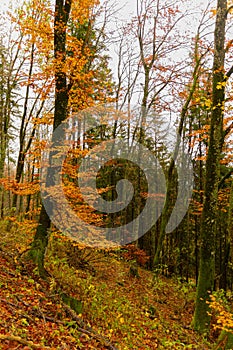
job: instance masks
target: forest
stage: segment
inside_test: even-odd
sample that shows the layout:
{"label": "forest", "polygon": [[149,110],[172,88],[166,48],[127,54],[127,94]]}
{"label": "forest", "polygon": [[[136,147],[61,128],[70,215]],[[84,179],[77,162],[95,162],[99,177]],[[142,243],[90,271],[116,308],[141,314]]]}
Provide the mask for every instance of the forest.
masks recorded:
{"label": "forest", "polygon": [[112,350],[187,349],[233,349],[233,78],[233,0],[188,1],[182,0],[131,0],[127,2],[111,0],[19,0],[1,6],[0,49],[0,349],[108,349]]}

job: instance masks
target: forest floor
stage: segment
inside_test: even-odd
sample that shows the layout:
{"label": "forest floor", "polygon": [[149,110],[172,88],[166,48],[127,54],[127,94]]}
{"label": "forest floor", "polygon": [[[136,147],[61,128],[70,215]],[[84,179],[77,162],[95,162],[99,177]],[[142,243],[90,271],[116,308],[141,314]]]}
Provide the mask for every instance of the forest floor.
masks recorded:
{"label": "forest floor", "polygon": [[[40,279],[34,266],[23,257],[27,254],[22,254],[28,247],[33,235],[34,225],[29,224],[11,223],[11,229],[7,232],[5,224],[1,223],[0,258],[0,349],[71,349],[106,349],[119,350],[136,349],[140,350],[155,349],[213,349],[213,338],[205,339],[192,330],[190,326],[194,310],[195,290],[195,285],[191,283],[181,283],[178,279],[159,276],[142,268],[138,268],[139,277],[134,277],[130,272],[129,263],[119,254],[77,250],[83,259],[77,260],[74,254],[74,249],[70,253],[72,259],[67,259],[67,254],[64,250],[64,246],[69,250],[69,245],[64,238],[55,237],[51,240],[46,259],[46,268],[50,275],[48,283]],[[70,295],[69,306],[62,301],[61,290],[63,295]],[[72,309],[72,299],[75,303],[76,313]]]}

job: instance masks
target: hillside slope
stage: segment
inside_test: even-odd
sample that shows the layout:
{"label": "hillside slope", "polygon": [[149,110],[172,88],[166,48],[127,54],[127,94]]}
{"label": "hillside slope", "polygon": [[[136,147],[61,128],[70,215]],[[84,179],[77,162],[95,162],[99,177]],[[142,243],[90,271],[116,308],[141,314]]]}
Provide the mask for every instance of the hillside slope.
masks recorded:
{"label": "hillside slope", "polygon": [[[204,340],[193,331],[190,327],[193,312],[195,293],[195,285],[182,283],[175,279],[158,276],[142,268],[138,268],[139,277],[134,277],[130,272],[129,263],[119,255],[96,252],[76,251],[84,257],[82,266],[75,266],[75,255],[70,263],[68,258],[69,252],[65,254],[62,247],[68,247],[65,243],[56,238],[50,245],[46,260],[46,267],[51,277],[49,282],[42,281],[37,274],[35,268],[31,263],[19,256],[20,245],[25,248],[24,234],[16,235],[7,240],[2,238],[0,246],[0,349],[101,349],[116,349],[120,350],[135,349],[141,350],[158,349],[211,349],[210,343]],[[64,302],[66,294],[72,297],[68,302],[69,306]],[[71,301],[75,301],[76,314],[72,309],[73,305]]]}

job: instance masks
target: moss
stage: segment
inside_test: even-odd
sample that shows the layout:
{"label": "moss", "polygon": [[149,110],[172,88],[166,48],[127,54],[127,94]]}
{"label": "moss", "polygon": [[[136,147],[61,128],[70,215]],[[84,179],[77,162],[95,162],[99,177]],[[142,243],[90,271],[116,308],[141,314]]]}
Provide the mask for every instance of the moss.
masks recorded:
{"label": "moss", "polygon": [[78,314],[81,314],[82,312],[82,303],[81,301],[74,298],[70,296],[69,296],[63,292],[60,293],[63,302],[67,305]]}

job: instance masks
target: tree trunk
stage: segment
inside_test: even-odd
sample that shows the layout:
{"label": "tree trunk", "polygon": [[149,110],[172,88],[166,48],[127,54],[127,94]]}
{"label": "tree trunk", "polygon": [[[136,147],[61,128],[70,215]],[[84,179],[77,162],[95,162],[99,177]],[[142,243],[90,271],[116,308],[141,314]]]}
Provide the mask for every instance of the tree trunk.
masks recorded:
{"label": "tree trunk", "polygon": [[209,143],[206,164],[206,180],[204,192],[204,200],[201,227],[201,242],[200,265],[197,290],[196,304],[193,322],[194,329],[200,332],[204,333],[208,332],[210,323],[209,307],[208,305],[209,295],[212,291],[214,286],[215,258],[215,231],[218,194],[219,172],[219,163],[220,159],[223,130],[223,110],[225,95],[225,90],[224,85],[225,81],[224,70],[225,52],[224,48],[225,38],[225,27],[227,8],[227,0],[218,0],[217,9],[217,13],[214,37],[215,45],[213,69],[212,82],[212,106],[210,128]]}
{"label": "tree trunk", "polygon": [[[55,7],[54,32],[54,54],[56,62],[55,75],[55,105],[54,116],[53,131],[67,118],[68,96],[67,77],[64,69],[64,65],[66,58],[66,30],[71,8],[72,0],[66,0],[64,5],[62,0],[56,0]],[[31,248],[30,255],[38,267],[39,273],[43,278],[47,276],[44,266],[44,257],[48,241],[48,231],[50,227],[51,221],[47,213],[43,204],[42,206],[37,230]],[[50,185],[53,186],[53,179],[50,178]],[[52,173],[50,170],[50,177]],[[54,174],[55,176],[55,169]]]}
{"label": "tree trunk", "polygon": [[[201,62],[201,57],[195,63],[193,75],[193,82],[189,92],[188,96],[182,109],[178,128],[177,137],[175,148],[172,159],[170,161],[167,174],[166,183],[166,194],[165,201],[163,209],[161,216],[161,223],[160,225],[158,242],[154,258],[153,265],[154,267],[158,267],[161,262],[161,257],[164,239],[166,234],[166,227],[168,223],[172,209],[171,204],[174,191],[174,184],[177,184],[177,170],[175,164],[178,154],[182,136],[183,130],[185,124],[185,120],[189,105],[191,101],[196,88],[197,83],[199,75],[199,69]],[[197,36],[196,43],[196,50],[197,48],[198,40],[199,36]]]}

